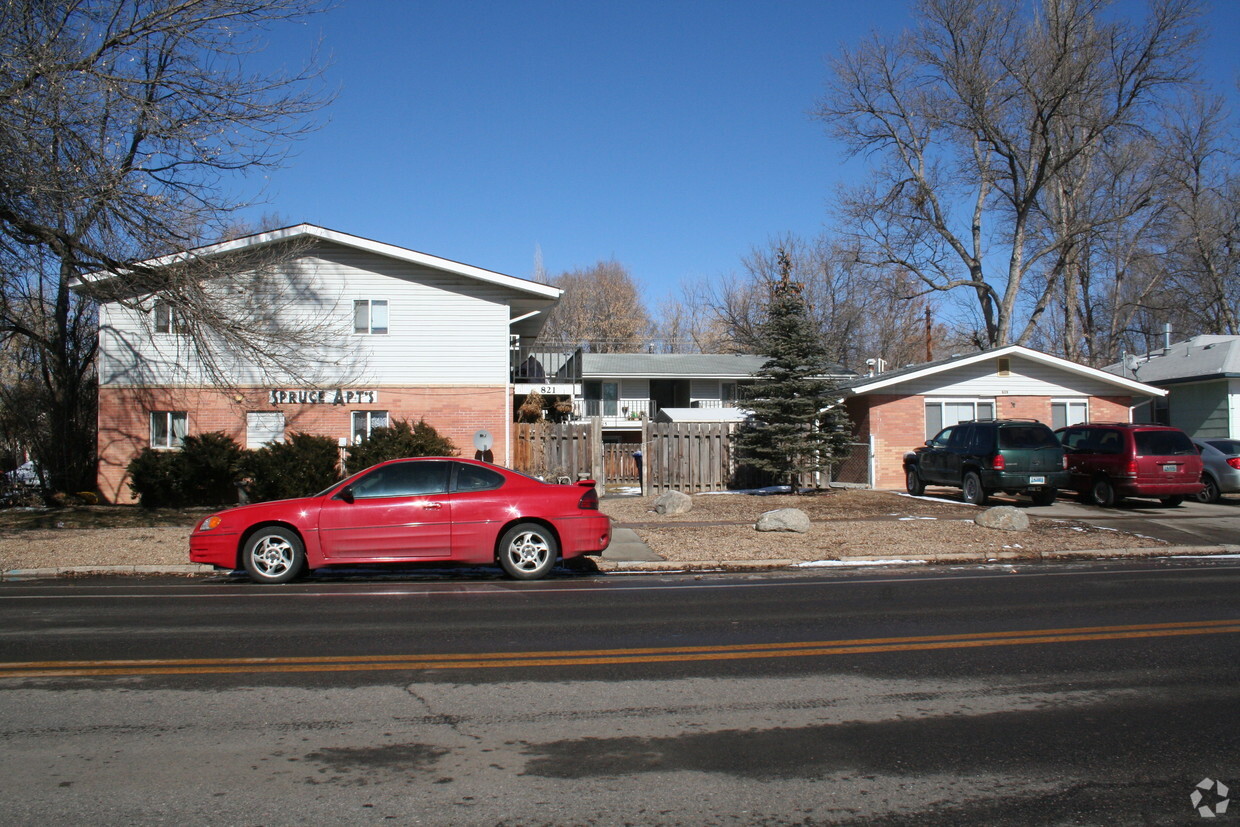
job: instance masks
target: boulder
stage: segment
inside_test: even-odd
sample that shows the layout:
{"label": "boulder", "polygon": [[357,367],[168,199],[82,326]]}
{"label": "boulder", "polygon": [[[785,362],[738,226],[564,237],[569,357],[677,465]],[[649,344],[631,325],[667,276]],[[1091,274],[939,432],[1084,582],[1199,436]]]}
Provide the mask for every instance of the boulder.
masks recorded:
{"label": "boulder", "polygon": [[811,523],[809,518],[803,511],[793,508],[784,508],[762,513],[754,527],[759,531],[791,531],[801,533],[805,533],[809,531]]}
{"label": "boulder", "polygon": [[1029,529],[1029,519],[1023,511],[1012,506],[999,506],[987,509],[978,514],[974,521],[977,525],[987,528],[1009,531],[1024,531]]}
{"label": "boulder", "polygon": [[693,502],[691,497],[679,491],[669,491],[655,498],[654,505],[655,512],[662,515],[675,515],[689,512],[692,508]]}

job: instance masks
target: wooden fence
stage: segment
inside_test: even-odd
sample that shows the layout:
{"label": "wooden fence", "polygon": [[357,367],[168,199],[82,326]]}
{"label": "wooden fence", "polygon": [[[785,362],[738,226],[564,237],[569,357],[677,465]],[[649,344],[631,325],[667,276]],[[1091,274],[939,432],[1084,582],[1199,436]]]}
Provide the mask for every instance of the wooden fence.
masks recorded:
{"label": "wooden fence", "polygon": [[637,486],[641,482],[636,456],[640,451],[641,445],[637,443],[604,443],[602,447],[603,451],[603,464],[605,481],[606,485],[622,485]]}
{"label": "wooden fence", "polygon": [[689,493],[728,490],[736,468],[732,449],[736,424],[710,423],[645,423],[643,428],[643,458],[644,472],[643,493],[649,495],[674,490]]}
{"label": "wooden fence", "polygon": [[596,460],[594,446],[600,443],[596,427],[590,423],[516,423],[513,427],[513,465],[516,470],[551,481],[574,481],[580,478],[594,478],[602,472]]}

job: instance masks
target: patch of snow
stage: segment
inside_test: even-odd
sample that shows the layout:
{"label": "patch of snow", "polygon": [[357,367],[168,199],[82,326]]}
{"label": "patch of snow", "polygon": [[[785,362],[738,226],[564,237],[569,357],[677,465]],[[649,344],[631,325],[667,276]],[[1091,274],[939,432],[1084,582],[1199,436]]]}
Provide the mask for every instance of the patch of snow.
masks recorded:
{"label": "patch of snow", "polygon": [[885,559],[881,560],[849,561],[831,560],[811,561],[796,563],[797,567],[843,567],[864,566],[928,564],[926,560]]}

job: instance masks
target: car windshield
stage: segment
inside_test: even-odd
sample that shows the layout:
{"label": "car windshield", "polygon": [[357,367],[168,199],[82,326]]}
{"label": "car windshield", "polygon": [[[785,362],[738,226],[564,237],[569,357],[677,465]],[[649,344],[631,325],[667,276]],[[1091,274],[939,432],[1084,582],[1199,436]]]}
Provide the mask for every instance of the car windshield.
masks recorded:
{"label": "car windshield", "polygon": [[1197,454],[1197,450],[1188,436],[1180,430],[1153,430],[1151,431],[1136,431],[1134,434],[1137,456],[1168,456]]}
{"label": "car windshield", "polygon": [[1001,428],[999,432],[999,448],[1004,449],[1023,449],[1058,448],[1060,444],[1052,431],[1044,426],[1025,426],[1006,426]]}
{"label": "car windshield", "polygon": [[1230,456],[1234,456],[1240,454],[1240,440],[1207,440],[1207,444]]}

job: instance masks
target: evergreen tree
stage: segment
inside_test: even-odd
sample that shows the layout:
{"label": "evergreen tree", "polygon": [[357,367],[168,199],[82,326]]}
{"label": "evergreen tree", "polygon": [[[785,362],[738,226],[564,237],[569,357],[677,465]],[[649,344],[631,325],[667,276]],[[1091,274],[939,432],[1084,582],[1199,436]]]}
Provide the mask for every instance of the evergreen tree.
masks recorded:
{"label": "evergreen tree", "polygon": [[741,459],[752,467],[773,474],[778,481],[790,484],[795,492],[801,474],[825,470],[832,460],[846,455],[851,430],[834,383],[828,376],[832,366],[824,342],[817,332],[800,284],[791,279],[791,259],[782,248],[778,255],[781,278],[771,286],[765,319],[758,331],[761,352],[770,357],[756,376],[760,379],[747,389],[747,406],[753,413],[753,420],[739,435],[737,446]]}

